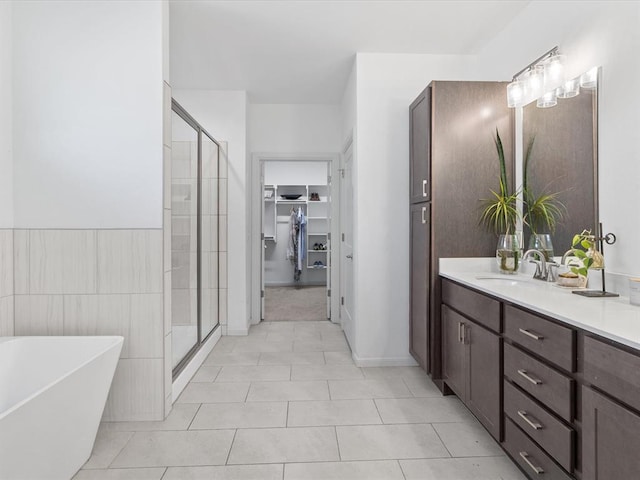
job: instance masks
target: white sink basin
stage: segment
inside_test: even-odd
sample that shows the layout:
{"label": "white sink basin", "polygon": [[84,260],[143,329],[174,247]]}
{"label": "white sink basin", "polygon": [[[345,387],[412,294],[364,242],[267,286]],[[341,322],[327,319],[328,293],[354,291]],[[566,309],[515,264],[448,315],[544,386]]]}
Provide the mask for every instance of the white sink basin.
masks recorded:
{"label": "white sink basin", "polygon": [[[489,282],[494,285],[507,286],[511,287],[530,286],[528,287],[535,286],[534,281],[531,277],[526,276],[522,275],[509,275],[491,274],[486,275],[480,275],[476,276],[477,280],[485,281]],[[541,284],[544,282],[540,282]]]}

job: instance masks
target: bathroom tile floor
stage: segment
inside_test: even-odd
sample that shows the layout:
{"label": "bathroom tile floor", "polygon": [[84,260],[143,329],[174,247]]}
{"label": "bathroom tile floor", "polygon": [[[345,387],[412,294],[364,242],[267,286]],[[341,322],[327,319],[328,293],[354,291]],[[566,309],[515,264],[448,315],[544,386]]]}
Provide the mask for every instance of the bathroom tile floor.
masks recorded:
{"label": "bathroom tile floor", "polygon": [[352,362],[348,345],[339,326],[326,321],[304,322],[268,322],[252,327],[248,337],[223,337],[175,403],[167,419],[160,422],[106,422],[101,424],[92,456],[74,480],[198,480],[202,479],[253,480],[402,480],[419,479],[444,480],[525,480],[522,474],[456,397],[443,397],[419,367],[358,368]]}

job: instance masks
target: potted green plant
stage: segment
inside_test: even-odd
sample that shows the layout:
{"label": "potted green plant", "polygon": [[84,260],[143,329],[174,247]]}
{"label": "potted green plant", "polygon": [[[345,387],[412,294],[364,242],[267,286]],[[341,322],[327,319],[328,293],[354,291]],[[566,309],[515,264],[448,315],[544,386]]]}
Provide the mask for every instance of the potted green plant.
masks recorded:
{"label": "potted green plant", "polygon": [[600,269],[604,268],[604,259],[602,255],[597,249],[595,236],[588,230],[584,230],[579,234],[574,235],[572,242],[572,247],[570,251],[573,255],[573,259],[569,261],[569,268],[571,273],[578,276],[579,280],[576,286],[585,287],[587,282],[589,269]]}
{"label": "potted green plant", "polygon": [[518,271],[522,254],[520,237],[516,232],[516,227],[521,216],[517,206],[519,190],[510,190],[506,169],[506,165],[503,145],[497,128],[494,140],[498,156],[499,166],[499,190],[491,190],[491,197],[483,200],[483,208],[480,220],[487,228],[498,235],[498,243],[496,251],[496,256],[499,268],[502,273],[513,274]]}
{"label": "potted green plant", "polygon": [[552,260],[554,255],[551,235],[555,230],[557,224],[561,220],[566,209],[564,205],[558,199],[559,192],[551,193],[545,191],[538,193],[534,192],[529,182],[529,171],[531,163],[531,155],[533,148],[535,137],[532,137],[528,145],[524,159],[523,170],[523,183],[522,187],[524,212],[523,221],[531,229],[531,236],[529,242],[529,248],[538,250],[543,253],[547,261]]}

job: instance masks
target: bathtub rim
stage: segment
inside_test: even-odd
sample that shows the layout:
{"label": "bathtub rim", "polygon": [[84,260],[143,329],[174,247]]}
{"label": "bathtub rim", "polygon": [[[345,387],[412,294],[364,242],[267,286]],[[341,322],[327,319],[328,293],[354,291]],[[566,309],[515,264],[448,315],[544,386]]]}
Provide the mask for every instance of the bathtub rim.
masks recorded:
{"label": "bathtub rim", "polygon": [[26,397],[4,411],[0,413],[0,421],[13,412],[17,410],[37,396],[41,395],[55,385],[61,382],[82,368],[86,366],[113,348],[118,346],[118,361],[124,340],[124,336],[112,335],[96,335],[92,336],[20,336],[4,337],[0,338],[0,344],[6,343],[23,339],[93,339],[97,338],[104,339],[112,339],[114,343],[109,343],[103,348],[99,350],[85,361],[79,364],[75,367]]}

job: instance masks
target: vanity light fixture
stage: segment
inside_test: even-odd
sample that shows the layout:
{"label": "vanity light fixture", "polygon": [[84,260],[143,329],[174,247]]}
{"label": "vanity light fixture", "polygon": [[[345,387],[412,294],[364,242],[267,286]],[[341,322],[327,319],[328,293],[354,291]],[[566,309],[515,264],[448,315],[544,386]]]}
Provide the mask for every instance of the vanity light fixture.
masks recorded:
{"label": "vanity light fixture", "polygon": [[[512,81],[507,87],[507,103],[510,108],[521,107],[537,100],[537,106],[543,108],[553,107],[557,104],[558,89],[562,87],[564,95],[564,56],[560,55],[556,46],[514,75]],[[574,90],[568,90],[571,96],[577,95]]]}
{"label": "vanity light fixture", "polygon": [[598,72],[598,68],[594,67],[580,76],[580,87],[587,89],[592,89],[597,86]]}

